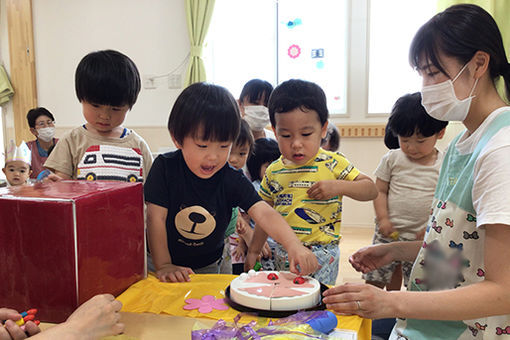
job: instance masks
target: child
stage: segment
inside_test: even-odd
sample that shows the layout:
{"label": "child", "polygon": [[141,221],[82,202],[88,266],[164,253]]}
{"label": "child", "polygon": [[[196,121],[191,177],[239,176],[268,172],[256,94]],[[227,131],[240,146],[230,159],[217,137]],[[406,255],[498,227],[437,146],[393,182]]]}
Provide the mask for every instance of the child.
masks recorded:
{"label": "child", "polygon": [[334,123],[330,122],[328,122],[328,126],[327,130],[326,137],[321,140],[321,147],[325,150],[331,151],[334,152],[338,151],[340,144],[340,133],[338,129]]}
{"label": "child", "polygon": [[[247,162],[247,168],[255,190],[259,191],[261,181],[264,177],[267,167],[281,156],[276,140],[269,138],[260,138],[255,141],[252,153]],[[260,261],[263,270],[275,270],[275,264],[274,253],[277,243],[268,236],[267,243],[269,248],[267,251],[267,256],[263,256]],[[247,245],[251,244],[247,241]],[[264,254],[264,247],[263,252]]]}
{"label": "child", "polygon": [[136,102],[140,87],[140,77],[136,66],[130,58],[119,52],[110,50],[89,53],[80,62],[75,73],[75,86],[78,99],[82,105],[85,124],[72,130],[63,136],[45,163],[45,167],[53,171],[57,176],[51,176],[50,180],[67,179],[92,180],[110,180],[140,182],[144,180],[152,164],[152,155],[146,142],[137,133],[122,126],[128,112]]}
{"label": "child", "polygon": [[259,79],[252,79],[245,84],[241,92],[238,102],[241,114],[249,125],[253,135],[254,140],[265,137],[276,139],[273,133],[265,128],[269,125],[269,116],[267,106],[270,95],[273,90],[273,86],[269,82]]}
{"label": "child", "polygon": [[[377,191],[373,181],[367,176],[361,173],[341,155],[320,149],[321,140],[326,135],[328,123],[328,111],[324,91],[317,85],[307,81],[293,79],[280,84],[273,92],[269,101],[269,111],[271,123],[276,135],[282,156],[267,168],[259,193],[264,200],[273,206],[286,219],[305,246],[309,247],[317,257],[321,268],[312,276],[326,284],[335,284],[338,273],[339,255],[338,247],[343,195],[362,201],[372,200],[376,197]],[[257,228],[246,261],[249,265],[253,263],[265,236]],[[275,257],[278,270],[287,270],[286,253],[281,247],[277,247]]]}
{"label": "child", "polygon": [[[232,217],[225,233],[225,245],[223,254],[222,273],[231,273],[237,275],[243,273],[245,252],[247,248],[244,237],[251,239],[252,230],[243,219],[242,214],[236,206],[232,211]],[[249,156],[254,143],[250,128],[246,121],[241,120],[240,131],[238,136],[235,142],[232,146],[228,161],[229,165],[235,169],[240,171],[244,167]]]}
{"label": "child", "polygon": [[302,245],[281,216],[260,199],[247,178],[240,172],[230,167],[227,162],[231,147],[239,132],[240,122],[239,110],[233,97],[227,90],[219,86],[203,83],[195,83],[184,90],[177,99],[170,114],[168,126],[172,139],[178,150],[158,156],[149,174],[144,189],[147,208],[149,245],[157,277],[162,281],[180,282],[189,281],[189,273],[218,273],[224,244],[224,234],[231,217],[233,207],[239,207],[248,212],[251,218],[289,251],[290,269],[296,273],[298,264],[303,274],[309,274],[317,269],[317,261],[314,255]]}
{"label": "child", "polygon": [[[374,202],[374,207],[376,215],[376,227],[373,240],[373,244],[387,243],[397,241],[414,241],[420,239],[430,213],[430,207],[437,182],[443,154],[435,148],[436,141],[443,137],[448,122],[440,121],[429,116],[421,104],[421,94],[417,93],[404,95],[396,101],[388,121],[388,128],[391,133],[398,137],[400,148],[388,152],[382,159],[375,172],[376,178],[376,184],[379,193]],[[366,282],[382,288],[386,286],[388,290],[400,290],[401,284],[398,280],[389,285],[392,276],[400,262],[394,262],[373,272],[362,275]],[[412,267],[411,262],[405,260],[402,264],[402,271],[406,287]]]}
{"label": "child", "polygon": [[363,248],[352,255],[350,261],[357,270],[367,272],[396,260],[415,259],[407,291],[386,291],[367,284],[343,285],[331,288],[324,293],[326,306],[340,313],[353,314],[371,318],[399,317],[389,339],[508,339],[510,320],[510,246],[510,202],[508,193],[510,185],[510,107],[498,93],[495,82],[498,78],[505,82],[506,97],[510,99],[510,68],[499,28],[492,16],[479,6],[459,3],[437,14],[420,28],[413,39],[409,55],[411,64],[422,77],[422,103],[430,116],[445,121],[461,121],[467,129],[454,138],[445,154],[431,208],[431,212],[424,241],[410,242],[395,242]]}
{"label": "child", "polygon": [[6,177],[7,182],[7,186],[17,186],[26,184],[32,171],[31,168],[31,153],[25,142],[23,140],[17,148],[15,143],[12,139],[9,146],[6,151],[5,158],[5,166],[2,170]]}
{"label": "child", "polygon": [[31,163],[32,171],[30,178],[36,178],[41,172],[45,170],[43,166],[52,150],[58,141],[58,139],[54,138],[55,132],[55,121],[54,117],[50,111],[43,107],[38,107],[28,111],[26,118],[31,132],[36,138],[36,139],[27,143],[28,148],[31,150]]}

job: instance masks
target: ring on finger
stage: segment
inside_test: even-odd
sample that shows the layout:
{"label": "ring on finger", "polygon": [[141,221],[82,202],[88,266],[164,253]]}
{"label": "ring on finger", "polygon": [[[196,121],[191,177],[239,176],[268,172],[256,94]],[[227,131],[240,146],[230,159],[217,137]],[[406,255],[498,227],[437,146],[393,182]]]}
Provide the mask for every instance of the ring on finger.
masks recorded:
{"label": "ring on finger", "polygon": [[357,305],[357,310],[361,310],[361,308],[360,301],[358,300],[355,301]]}

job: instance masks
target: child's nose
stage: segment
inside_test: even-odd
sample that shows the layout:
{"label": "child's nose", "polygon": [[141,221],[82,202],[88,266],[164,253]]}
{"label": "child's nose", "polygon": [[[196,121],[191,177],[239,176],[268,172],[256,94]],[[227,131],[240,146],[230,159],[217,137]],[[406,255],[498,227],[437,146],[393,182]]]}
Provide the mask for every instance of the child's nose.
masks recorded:
{"label": "child's nose", "polygon": [[296,149],[301,147],[302,145],[302,143],[300,139],[299,138],[295,138],[292,142],[291,147],[292,145],[292,148]]}

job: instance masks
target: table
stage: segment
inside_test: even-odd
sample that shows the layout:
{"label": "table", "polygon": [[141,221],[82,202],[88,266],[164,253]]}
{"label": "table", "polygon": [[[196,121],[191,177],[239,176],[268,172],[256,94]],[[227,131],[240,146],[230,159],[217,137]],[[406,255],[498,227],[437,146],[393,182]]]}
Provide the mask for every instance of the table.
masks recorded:
{"label": "table", "polygon": [[[230,323],[239,312],[231,308],[225,311],[215,310],[206,314],[200,313],[196,310],[186,310],[182,308],[185,304],[184,300],[188,298],[200,299],[205,295],[212,295],[218,298],[224,298],[224,290],[236,276],[221,274],[193,274],[190,282],[180,283],[166,283],[160,282],[152,275],[134,284],[117,298],[123,303],[122,313],[122,320],[126,325],[125,335],[141,340],[150,339],[160,339],[170,335],[174,338],[189,339],[193,325],[198,320],[208,328],[212,327],[218,319],[223,319]],[[339,322],[337,328],[357,330],[359,340],[370,339],[371,327],[371,321],[357,316],[337,316]],[[258,322],[267,322],[267,318],[258,318]],[[241,321],[245,322],[245,316]]]}

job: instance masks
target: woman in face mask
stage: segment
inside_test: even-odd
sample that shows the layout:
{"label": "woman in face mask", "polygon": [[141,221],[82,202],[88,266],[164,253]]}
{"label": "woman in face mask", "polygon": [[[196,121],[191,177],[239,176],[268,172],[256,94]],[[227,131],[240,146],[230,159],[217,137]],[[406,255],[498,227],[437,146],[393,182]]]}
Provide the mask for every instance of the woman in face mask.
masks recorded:
{"label": "woman in face mask", "polygon": [[269,82],[259,79],[252,79],[245,84],[242,90],[238,102],[242,117],[248,124],[255,140],[261,138],[270,138],[275,139],[274,133],[272,131],[265,129],[270,123],[269,115],[267,105],[269,97],[273,90],[273,86]]}
{"label": "woman in face mask", "polygon": [[505,52],[500,32],[493,18],[479,6],[463,4],[453,6],[435,16],[417,31],[410,49],[410,61],[423,79],[422,103],[428,114],[437,119],[448,121],[461,121],[467,129],[452,141],[444,158],[435,194],[424,242],[392,243],[364,248],[352,255],[350,261],[356,270],[367,272],[397,260],[415,260],[407,291],[384,291],[369,285],[342,285],[326,291],[324,300],[328,307],[342,313],[355,314],[370,318],[398,317],[390,339],[495,339],[510,334],[510,199],[510,108],[496,91],[495,80],[504,80],[507,100],[510,96],[510,67]]}
{"label": "woman in face mask", "polygon": [[37,139],[29,142],[27,144],[32,153],[32,173],[30,177],[35,179],[41,171],[46,170],[43,166],[52,149],[53,149],[58,140],[59,139],[54,138],[55,132],[54,117],[50,111],[43,107],[38,107],[28,111],[27,116],[28,124],[31,132]]}

